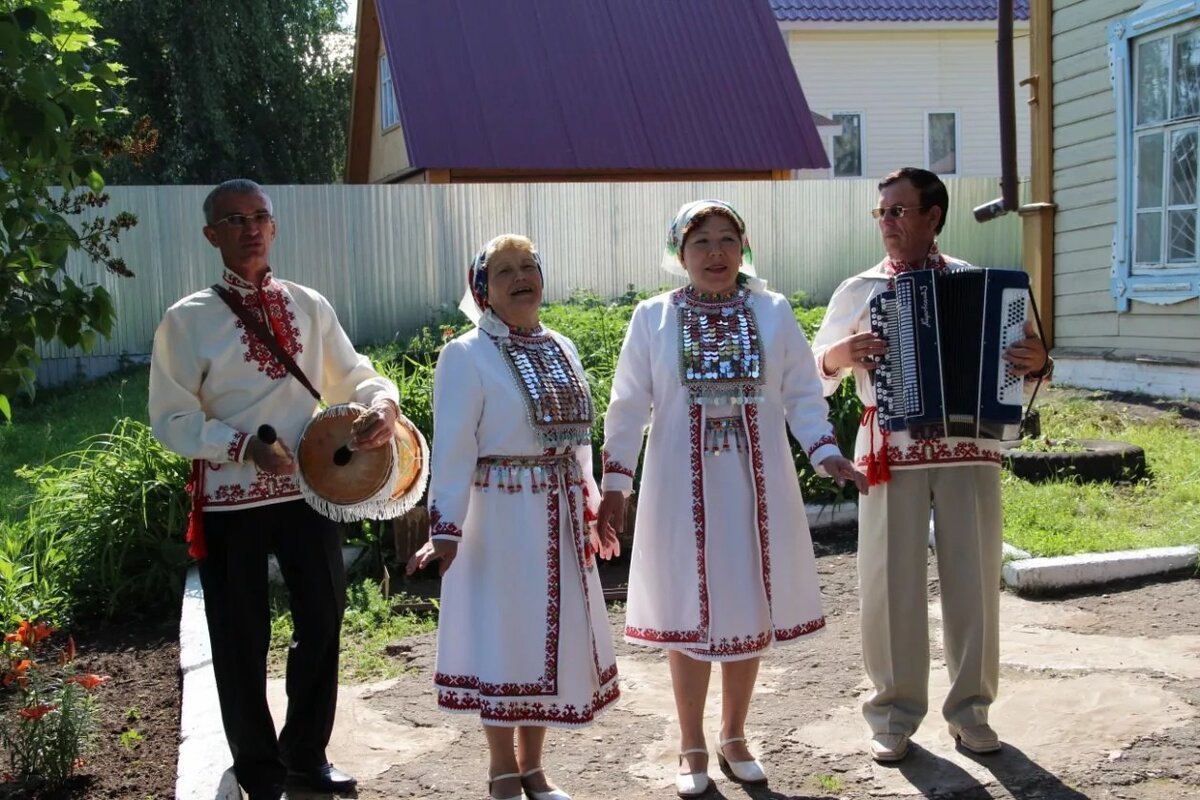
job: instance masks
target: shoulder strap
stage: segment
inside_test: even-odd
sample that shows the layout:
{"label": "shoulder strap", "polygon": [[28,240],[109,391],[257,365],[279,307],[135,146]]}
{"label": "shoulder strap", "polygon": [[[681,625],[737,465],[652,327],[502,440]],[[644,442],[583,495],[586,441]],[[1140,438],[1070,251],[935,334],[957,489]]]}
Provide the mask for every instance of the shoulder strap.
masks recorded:
{"label": "shoulder strap", "polygon": [[290,355],[282,347],[264,323],[249,313],[246,308],[236,301],[232,292],[215,283],[212,288],[215,292],[243,322],[248,332],[252,333],[274,356],[310,393],[318,402],[322,403],[322,397]]}

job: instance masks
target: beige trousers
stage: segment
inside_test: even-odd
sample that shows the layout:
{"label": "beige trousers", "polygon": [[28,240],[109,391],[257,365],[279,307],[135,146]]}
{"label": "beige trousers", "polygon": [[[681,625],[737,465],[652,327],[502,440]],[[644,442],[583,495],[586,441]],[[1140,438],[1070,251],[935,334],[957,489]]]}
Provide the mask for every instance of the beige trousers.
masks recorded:
{"label": "beige trousers", "polygon": [[988,708],[997,695],[999,664],[999,593],[1002,558],[1002,512],[1000,498],[1000,472],[997,467],[983,465],[893,470],[888,483],[872,487],[868,496],[861,497],[858,558],[864,666],[875,688],[862,707],[871,731],[911,735],[920,724],[928,709],[929,645],[927,603],[927,553],[930,509],[932,505],[944,632],[943,650],[952,686],[942,708],[945,719],[959,725],[987,723]]}

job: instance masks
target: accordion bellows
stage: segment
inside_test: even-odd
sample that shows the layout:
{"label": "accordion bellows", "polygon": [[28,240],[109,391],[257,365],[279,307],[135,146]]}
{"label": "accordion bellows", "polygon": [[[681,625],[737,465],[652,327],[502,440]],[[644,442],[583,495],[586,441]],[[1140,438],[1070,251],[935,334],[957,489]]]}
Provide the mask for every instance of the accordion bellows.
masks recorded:
{"label": "accordion bellows", "polygon": [[896,275],[893,287],[870,300],[870,329],[887,340],[888,350],[871,376],[875,384],[878,423],[884,431],[906,430],[917,439],[953,436],[1001,439],[1022,419],[1023,379],[1008,373],[1002,356],[1009,346],[1024,337],[1023,327],[1028,316],[1029,278],[1023,271],[1006,269],[963,268],[946,270],[923,270]]}

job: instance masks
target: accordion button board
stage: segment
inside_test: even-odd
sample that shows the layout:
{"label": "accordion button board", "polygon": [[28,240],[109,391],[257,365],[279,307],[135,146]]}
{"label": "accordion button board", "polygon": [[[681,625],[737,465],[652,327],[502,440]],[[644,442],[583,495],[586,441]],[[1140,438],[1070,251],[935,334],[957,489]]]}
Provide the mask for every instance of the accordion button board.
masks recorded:
{"label": "accordion button board", "polygon": [[876,391],[878,424],[886,431],[906,430],[916,439],[956,436],[1002,439],[1007,427],[1020,423],[1024,381],[1008,372],[1002,354],[1022,337],[1029,307],[1029,280],[1022,270],[963,268],[943,270],[921,270],[897,275],[892,288],[875,296],[870,302],[869,319],[872,331],[886,340],[888,347],[872,377]]}

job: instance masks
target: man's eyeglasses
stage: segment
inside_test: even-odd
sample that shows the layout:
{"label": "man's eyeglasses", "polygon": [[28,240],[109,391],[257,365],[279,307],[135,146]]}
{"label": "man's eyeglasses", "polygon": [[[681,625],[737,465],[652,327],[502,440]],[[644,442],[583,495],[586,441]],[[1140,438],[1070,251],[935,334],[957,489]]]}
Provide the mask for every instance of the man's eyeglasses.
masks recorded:
{"label": "man's eyeglasses", "polygon": [[907,207],[897,204],[892,206],[871,209],[870,213],[873,218],[877,220],[885,217],[889,219],[898,219],[904,216],[911,211],[924,211],[929,208],[926,206],[915,206]]}
{"label": "man's eyeglasses", "polygon": [[274,221],[274,219],[271,213],[263,211],[250,215],[245,215],[237,213],[227,215],[213,223],[214,227],[223,224],[227,224],[238,229],[246,226],[252,222],[258,226],[264,226]]}

